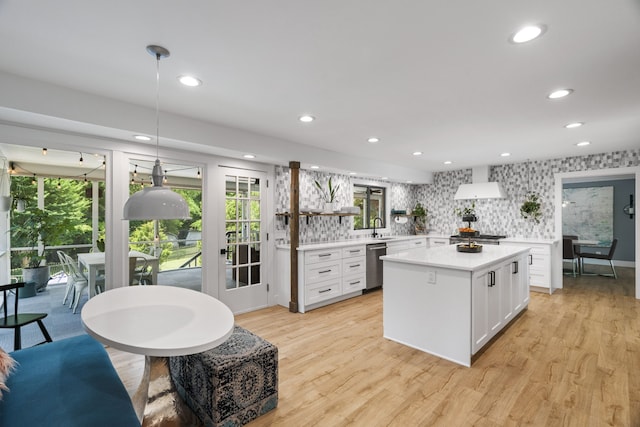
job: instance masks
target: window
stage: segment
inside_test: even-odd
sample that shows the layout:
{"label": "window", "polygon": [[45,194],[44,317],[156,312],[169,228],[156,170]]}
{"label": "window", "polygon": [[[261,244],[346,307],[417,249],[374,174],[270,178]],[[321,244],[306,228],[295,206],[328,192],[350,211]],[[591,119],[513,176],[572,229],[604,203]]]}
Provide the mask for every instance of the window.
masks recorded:
{"label": "window", "polygon": [[385,220],[385,216],[386,209],[385,205],[386,195],[386,188],[382,187],[371,186],[354,184],[353,190],[354,198],[354,205],[361,208],[361,215],[354,217],[354,230],[374,228],[373,220],[377,218],[381,219],[376,221],[375,228],[382,228],[386,227]]}

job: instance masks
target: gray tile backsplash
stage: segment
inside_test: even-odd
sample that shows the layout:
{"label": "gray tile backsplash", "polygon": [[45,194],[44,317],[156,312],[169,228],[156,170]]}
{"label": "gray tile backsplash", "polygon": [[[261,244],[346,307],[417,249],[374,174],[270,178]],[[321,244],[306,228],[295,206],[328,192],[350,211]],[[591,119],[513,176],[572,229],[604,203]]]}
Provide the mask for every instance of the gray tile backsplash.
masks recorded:
{"label": "gray tile backsplash", "polygon": [[[482,199],[476,201],[476,210],[479,221],[471,225],[485,234],[502,234],[515,237],[554,238],[554,173],[636,166],[640,165],[640,150],[623,151],[559,159],[541,160],[490,167],[489,180],[501,183],[508,196],[504,199]],[[427,224],[428,230],[449,235],[457,232],[458,227],[466,226],[454,212],[455,208],[469,205],[471,201],[457,201],[453,199],[458,186],[472,181],[472,169],[434,173],[434,183],[423,185],[388,183],[390,205],[388,209],[412,209],[419,200],[428,210]],[[300,243],[306,243],[346,239],[353,226],[353,218],[344,217],[341,224],[337,217],[311,217],[308,226],[303,216],[300,226]],[[314,184],[314,179],[326,185],[329,175],[321,172],[300,170],[300,207],[320,208],[320,195]],[[289,168],[277,166],[275,192],[276,212],[289,211]],[[539,194],[542,202],[543,216],[539,224],[521,217],[519,209],[529,189]],[[353,181],[350,176],[333,174],[332,182],[339,185],[338,200],[341,206],[353,204],[351,189]],[[414,225],[410,219],[405,225],[390,221],[391,234],[412,234]],[[282,231],[288,240],[288,228],[281,217],[276,223],[276,231]]]}

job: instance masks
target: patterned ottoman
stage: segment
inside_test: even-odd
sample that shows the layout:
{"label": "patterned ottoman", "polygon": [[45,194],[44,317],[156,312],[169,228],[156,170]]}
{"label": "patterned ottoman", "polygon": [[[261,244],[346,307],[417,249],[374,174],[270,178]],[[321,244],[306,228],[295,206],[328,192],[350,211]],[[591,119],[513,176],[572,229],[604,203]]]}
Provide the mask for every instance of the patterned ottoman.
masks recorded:
{"label": "patterned ottoman", "polygon": [[245,329],[236,325],[232,334],[223,344],[211,350],[191,355],[169,357],[170,374],[178,393],[186,403],[196,414],[206,426],[242,426],[276,407],[278,400],[278,351],[277,347]]}

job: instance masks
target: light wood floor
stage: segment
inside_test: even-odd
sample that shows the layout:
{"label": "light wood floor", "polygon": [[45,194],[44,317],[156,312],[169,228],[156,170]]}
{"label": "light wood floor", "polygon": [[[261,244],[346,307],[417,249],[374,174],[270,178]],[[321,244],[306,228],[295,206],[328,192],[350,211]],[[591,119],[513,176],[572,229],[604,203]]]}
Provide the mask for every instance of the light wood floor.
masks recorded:
{"label": "light wood floor", "polygon": [[[279,348],[279,403],[277,409],[252,422],[248,426],[429,426],[433,425],[452,426],[640,426],[640,302],[634,298],[634,269],[618,268],[619,279],[597,277],[565,278],[564,288],[551,295],[532,292],[529,309],[506,330],[475,362],[471,368],[466,368],[382,338],[382,290],[304,314],[292,314],[280,306],[236,316],[236,323],[272,342]],[[198,424],[181,414],[166,375],[150,394],[169,398],[162,408],[148,409],[144,426],[177,426]],[[133,387],[139,379],[143,358],[109,349],[114,363],[126,384]],[[421,327],[438,328],[437,323]]]}

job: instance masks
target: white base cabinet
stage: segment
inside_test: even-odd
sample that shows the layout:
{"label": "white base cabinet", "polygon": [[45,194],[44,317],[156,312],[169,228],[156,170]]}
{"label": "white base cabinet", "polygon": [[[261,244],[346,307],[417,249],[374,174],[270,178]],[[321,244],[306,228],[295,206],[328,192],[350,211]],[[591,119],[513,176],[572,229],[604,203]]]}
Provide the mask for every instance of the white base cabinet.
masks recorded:
{"label": "white base cabinet", "polygon": [[527,270],[528,264],[527,255],[522,255],[507,261],[504,261],[488,268],[474,273],[472,279],[472,355],[478,351],[519,313],[528,306],[529,298],[529,289],[527,277]]}
{"label": "white base cabinet", "polygon": [[561,256],[559,252],[557,241],[550,240],[544,243],[535,240],[529,241],[524,240],[518,241],[513,238],[501,240],[500,244],[523,247],[529,247],[530,251],[528,259],[529,265],[529,277],[528,275],[529,284],[533,290],[551,293],[560,286],[554,286],[553,281],[555,267],[553,260]]}
{"label": "white base cabinet", "polygon": [[[512,255],[502,256],[494,262],[485,263],[476,269],[446,268],[439,262],[424,261],[424,257],[416,257],[414,262],[404,259],[384,258],[384,274],[383,321],[384,337],[465,366],[470,366],[472,357],[521,312],[528,306],[529,296],[527,251],[519,248],[511,248]],[[454,249],[450,258],[456,258]]]}
{"label": "white base cabinet", "polygon": [[[350,246],[326,249],[298,251],[298,311],[303,313],[309,310],[360,295],[366,286],[366,245],[361,245]],[[277,248],[277,280],[279,284],[278,295],[278,304],[288,307],[290,299],[289,254],[289,249]]]}

